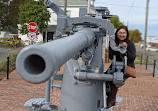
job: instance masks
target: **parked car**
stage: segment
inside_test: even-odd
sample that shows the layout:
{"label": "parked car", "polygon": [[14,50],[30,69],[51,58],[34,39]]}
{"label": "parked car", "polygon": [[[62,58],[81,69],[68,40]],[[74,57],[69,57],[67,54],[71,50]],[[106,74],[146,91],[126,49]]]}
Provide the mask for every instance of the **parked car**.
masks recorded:
{"label": "parked car", "polygon": [[147,47],[146,49],[147,51],[151,51],[158,52],[158,48],[151,47]]}
{"label": "parked car", "polygon": [[[151,48],[152,46],[150,44],[146,44],[146,48]],[[144,48],[144,44],[142,44],[139,46],[143,49]]]}

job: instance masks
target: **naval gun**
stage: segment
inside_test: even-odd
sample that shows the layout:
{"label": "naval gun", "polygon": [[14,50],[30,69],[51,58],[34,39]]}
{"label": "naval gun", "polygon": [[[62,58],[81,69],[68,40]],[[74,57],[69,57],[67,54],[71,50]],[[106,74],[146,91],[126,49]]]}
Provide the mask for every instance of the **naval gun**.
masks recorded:
{"label": "naval gun", "polygon": [[[55,40],[39,45],[31,45],[26,47],[20,51],[17,57],[16,62],[16,67],[18,72],[23,79],[29,83],[38,84],[46,82],[46,87],[45,98],[38,98],[29,100],[25,104],[29,111],[108,111],[106,108],[106,94],[107,90],[106,85],[106,81],[112,81],[116,86],[120,87],[124,82],[123,76],[126,70],[127,60],[126,55],[124,58],[124,62],[120,62],[116,61],[116,56],[114,56],[114,61],[112,67],[112,69],[108,69],[107,73],[104,75],[104,64],[102,56],[102,52],[103,38],[105,35],[109,35],[110,45],[113,50],[118,51],[123,54],[127,51],[123,46],[124,45],[115,46],[115,42],[114,27],[112,23],[106,17],[108,17],[107,8],[96,8],[96,15],[94,16],[89,15],[81,16],[73,18],[67,17],[63,10],[58,7],[53,1],[49,0],[44,1],[45,6],[51,8],[57,15],[57,26]],[[61,99],[60,110],[59,110],[57,106],[52,104],[50,101],[50,94],[53,82],[55,80],[62,80],[62,85],[60,86],[61,92]],[[64,31],[68,27],[72,27],[72,30],[69,36],[62,38],[61,37]],[[57,75],[56,73],[60,68],[65,63],[65,70],[63,75]]]}

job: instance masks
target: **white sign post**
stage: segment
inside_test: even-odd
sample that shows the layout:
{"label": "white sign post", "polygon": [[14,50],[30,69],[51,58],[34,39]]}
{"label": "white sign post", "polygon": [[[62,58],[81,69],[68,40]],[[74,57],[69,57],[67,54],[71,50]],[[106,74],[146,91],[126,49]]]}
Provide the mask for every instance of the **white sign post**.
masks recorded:
{"label": "white sign post", "polygon": [[27,28],[29,32],[27,36],[29,40],[33,41],[34,40],[38,37],[37,36],[35,32],[36,32],[38,27],[37,27],[36,23],[32,22],[28,24],[30,25],[27,26]]}
{"label": "white sign post", "polygon": [[29,40],[33,40],[32,41],[36,39],[36,33],[32,32],[28,33],[28,36],[27,36]]}

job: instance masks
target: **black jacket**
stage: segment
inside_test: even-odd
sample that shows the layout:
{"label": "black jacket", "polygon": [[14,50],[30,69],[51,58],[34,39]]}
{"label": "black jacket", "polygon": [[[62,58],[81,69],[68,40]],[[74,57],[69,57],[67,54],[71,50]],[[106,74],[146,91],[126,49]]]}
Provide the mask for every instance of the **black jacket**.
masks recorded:
{"label": "black jacket", "polygon": [[[136,55],[136,51],[134,43],[131,41],[129,40],[125,43],[129,44],[127,46],[127,52],[126,50],[127,58],[127,65],[132,67],[135,68],[134,62]],[[118,61],[122,61],[122,59],[120,55],[121,55],[120,52],[116,51],[114,51],[110,48],[112,47],[109,47],[109,57],[112,61],[113,57],[113,55],[116,55],[116,60]]]}

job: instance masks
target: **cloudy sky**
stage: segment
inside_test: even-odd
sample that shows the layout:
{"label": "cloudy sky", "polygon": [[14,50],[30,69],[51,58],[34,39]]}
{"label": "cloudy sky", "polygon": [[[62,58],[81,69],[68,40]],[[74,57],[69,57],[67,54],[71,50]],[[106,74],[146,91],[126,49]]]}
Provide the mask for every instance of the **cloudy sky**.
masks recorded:
{"label": "cloudy sky", "polygon": [[[118,15],[120,19],[120,21],[124,23],[126,26],[128,23],[129,29],[138,29],[142,34],[142,38],[144,39],[145,22],[146,6],[146,0],[95,0],[95,6],[101,6],[108,7],[109,10],[112,15]],[[147,35],[150,36],[154,36],[158,37],[158,0],[149,0],[149,9],[148,26],[148,30]]]}

